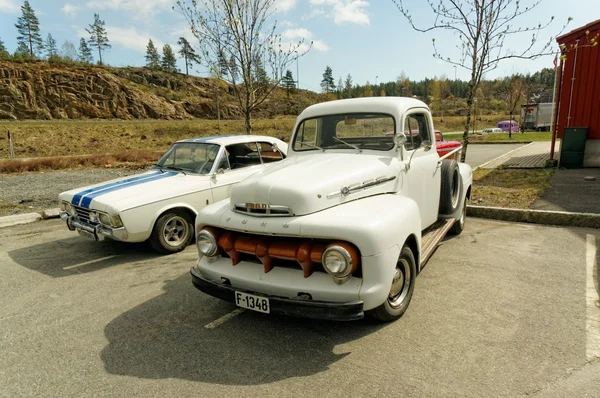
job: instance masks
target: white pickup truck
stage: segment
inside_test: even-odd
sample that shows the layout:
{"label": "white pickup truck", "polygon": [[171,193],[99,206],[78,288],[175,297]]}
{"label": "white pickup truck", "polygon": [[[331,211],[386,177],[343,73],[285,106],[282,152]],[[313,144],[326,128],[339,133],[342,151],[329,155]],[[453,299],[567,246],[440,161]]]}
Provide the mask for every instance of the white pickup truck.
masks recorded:
{"label": "white pickup truck", "polygon": [[404,315],[412,296],[416,277],[447,232],[458,234],[464,229],[466,204],[471,192],[472,170],[468,165],[449,159],[460,147],[441,157],[431,148],[435,141],[432,116],[425,103],[411,98],[383,97],[333,101],[308,107],[298,117],[289,146],[287,159],[244,180],[232,189],[230,200],[218,202],[201,210],[196,219],[197,243],[200,258],[191,270],[192,282],[202,291],[254,311],[333,320],[357,320],[367,314],[380,321],[392,321]]}

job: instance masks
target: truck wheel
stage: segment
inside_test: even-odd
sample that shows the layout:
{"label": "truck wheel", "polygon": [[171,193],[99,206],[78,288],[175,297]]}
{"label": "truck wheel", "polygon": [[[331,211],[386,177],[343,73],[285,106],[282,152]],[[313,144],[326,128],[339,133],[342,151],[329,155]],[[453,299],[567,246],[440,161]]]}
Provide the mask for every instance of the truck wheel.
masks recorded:
{"label": "truck wheel", "polygon": [[381,322],[387,322],[395,320],[401,317],[406,310],[411,300],[414,288],[416,273],[416,261],[411,249],[405,245],[402,250],[396,266],[395,272],[388,297],[384,303],[374,309],[366,311],[367,316]]}
{"label": "truck wheel", "polygon": [[467,203],[468,199],[466,198],[465,198],[460,218],[454,223],[450,231],[448,232],[452,235],[459,235],[464,229],[466,219]]}
{"label": "truck wheel", "polygon": [[179,210],[170,210],[160,216],[155,224],[151,235],[149,239],[149,243],[152,248],[162,254],[170,254],[179,252],[185,249],[192,239],[194,229],[191,218],[186,212]]}
{"label": "truck wheel", "polygon": [[442,159],[441,174],[441,187],[439,211],[441,215],[450,215],[455,213],[458,209],[460,205],[461,187],[462,180],[459,169],[458,163],[454,160]]}

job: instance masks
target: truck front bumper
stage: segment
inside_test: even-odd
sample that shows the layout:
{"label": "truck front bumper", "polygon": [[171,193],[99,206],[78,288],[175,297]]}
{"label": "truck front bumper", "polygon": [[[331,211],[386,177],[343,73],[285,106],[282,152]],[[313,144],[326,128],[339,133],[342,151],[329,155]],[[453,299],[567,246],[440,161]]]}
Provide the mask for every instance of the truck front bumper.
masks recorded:
{"label": "truck front bumper", "polygon": [[242,291],[246,293],[264,296],[269,298],[270,306],[270,313],[283,315],[317,319],[339,321],[350,321],[364,318],[363,301],[343,302],[343,303],[320,301],[299,298],[295,299],[280,297],[233,288],[224,281],[220,282],[215,282],[204,279],[192,268],[190,272],[194,286],[205,293],[229,302],[235,303],[235,291]]}

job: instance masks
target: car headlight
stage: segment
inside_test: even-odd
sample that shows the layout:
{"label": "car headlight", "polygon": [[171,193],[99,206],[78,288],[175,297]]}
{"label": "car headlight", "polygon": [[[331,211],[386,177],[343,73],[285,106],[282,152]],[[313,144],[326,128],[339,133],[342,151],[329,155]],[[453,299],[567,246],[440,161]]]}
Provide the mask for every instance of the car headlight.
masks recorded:
{"label": "car headlight", "polygon": [[111,219],[111,217],[107,214],[103,213],[99,213],[99,219],[100,223],[106,226],[112,226]]}
{"label": "car headlight", "polygon": [[76,216],[76,211],[74,206],[67,202],[63,202],[64,208],[64,209],[68,214],[72,216]]}
{"label": "car headlight", "polygon": [[88,215],[90,222],[97,223],[99,222],[99,214],[95,212],[90,212]]}
{"label": "car headlight", "polygon": [[218,246],[216,237],[210,230],[205,228],[200,231],[197,235],[197,247],[200,254],[208,257],[212,257],[216,255],[218,251]]}
{"label": "car headlight", "polygon": [[331,275],[336,283],[343,283],[348,279],[351,274],[357,270],[360,262],[360,256],[357,248],[351,244],[346,242],[334,242],[326,247],[322,255],[322,264],[327,273]]}

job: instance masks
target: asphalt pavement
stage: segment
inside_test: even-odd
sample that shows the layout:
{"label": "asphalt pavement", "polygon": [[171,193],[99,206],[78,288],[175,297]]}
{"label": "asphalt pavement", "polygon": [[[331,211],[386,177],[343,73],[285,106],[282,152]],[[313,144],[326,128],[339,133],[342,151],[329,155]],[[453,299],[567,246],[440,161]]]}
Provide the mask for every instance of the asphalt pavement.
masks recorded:
{"label": "asphalt pavement", "polygon": [[[134,396],[157,397],[245,396],[249,397],[422,396],[499,397],[527,395],[537,397],[600,397],[600,358],[598,282],[595,244],[600,238],[600,230],[560,228],[469,219],[464,234],[444,242],[418,277],[412,304],[403,318],[387,325],[365,321],[338,323],[234,312],[235,306],[200,293],[192,286],[188,272],[197,255],[194,247],[172,256],[158,256],[143,245],[88,241],[67,230],[62,221],[54,220],[0,229],[0,396],[15,397],[43,396],[48,397]],[[221,319],[213,329],[204,327]]]}
{"label": "asphalt pavement", "polygon": [[472,144],[467,147],[466,163],[474,168],[480,166],[509,152],[523,146],[525,144]]}

